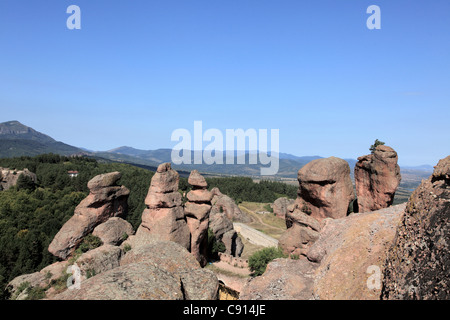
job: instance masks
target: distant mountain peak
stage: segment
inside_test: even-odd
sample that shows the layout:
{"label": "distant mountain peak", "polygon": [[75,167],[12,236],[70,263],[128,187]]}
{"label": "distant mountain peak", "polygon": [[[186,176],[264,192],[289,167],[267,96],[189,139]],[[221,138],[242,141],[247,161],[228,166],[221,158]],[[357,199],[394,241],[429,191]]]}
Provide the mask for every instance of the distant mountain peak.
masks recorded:
{"label": "distant mountain peak", "polygon": [[80,149],[57,141],[49,136],[37,131],[32,128],[25,125],[16,120],[0,123],[0,157],[32,156],[45,153],[53,153],[67,155],[77,154],[84,151]]}
{"label": "distant mountain peak", "polygon": [[17,139],[34,140],[43,143],[51,143],[56,141],[54,139],[27,126],[23,124],[16,120],[12,120],[14,121],[9,121],[0,123],[0,138],[3,139],[9,139],[7,140]]}

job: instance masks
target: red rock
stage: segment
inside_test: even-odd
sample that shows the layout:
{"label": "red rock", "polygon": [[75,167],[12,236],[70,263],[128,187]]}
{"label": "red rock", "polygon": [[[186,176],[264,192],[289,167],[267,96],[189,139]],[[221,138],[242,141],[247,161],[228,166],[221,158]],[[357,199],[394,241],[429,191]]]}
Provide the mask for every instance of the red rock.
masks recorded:
{"label": "red rock", "polygon": [[240,295],[240,300],[309,300],[314,298],[313,292],[315,272],[317,265],[304,259],[297,260],[285,259],[276,259],[269,263],[264,274],[253,279],[244,286]]}
{"label": "red rock", "polygon": [[385,269],[383,283],[382,299],[399,300],[450,300],[450,292],[449,264],[450,260],[450,155],[444,159],[440,160],[431,176],[427,179],[422,181],[421,185],[414,191],[406,205],[406,211],[399,225],[394,242],[390,247],[387,258],[384,263]]}
{"label": "red rock", "polygon": [[149,192],[145,200],[145,204],[146,204],[148,208],[171,208],[181,206],[182,202],[182,198],[181,194],[177,191],[175,192],[163,193]]}
{"label": "red rock", "polygon": [[156,193],[162,193],[177,192],[179,185],[179,174],[175,170],[171,169],[171,163],[164,163],[159,166],[157,170],[151,181],[149,192]]}
{"label": "red rock", "polygon": [[188,201],[193,202],[200,203],[204,202],[207,203],[211,203],[213,197],[213,193],[205,189],[195,189],[197,190],[192,190],[187,193],[187,197]]}
{"label": "red rock", "polygon": [[[189,250],[190,248],[190,235],[181,201],[181,195],[178,191],[179,183],[179,175],[176,171],[172,169],[170,163],[166,163],[159,166],[156,173],[152,178],[147,196],[145,200],[146,208],[142,214],[142,222],[139,228],[141,233],[146,232],[152,236],[149,238],[167,241],[172,241],[177,243]],[[140,236],[141,240],[145,238]]]}
{"label": "red rock", "polygon": [[293,204],[294,204],[295,200],[286,198],[287,197],[283,197],[278,199],[272,204],[273,213],[277,216],[283,219],[284,219],[288,210],[288,207]]}
{"label": "red rock", "polygon": [[134,234],[133,226],[128,222],[118,217],[114,217],[109,219],[105,222],[97,226],[92,233],[95,236],[99,237],[104,245],[110,244],[111,245],[117,245],[121,243],[126,238]]}
{"label": "red rock", "polygon": [[190,250],[190,233],[186,221],[182,207],[175,207],[173,208],[163,208],[145,209],[142,215],[142,222],[140,227],[145,231],[149,233],[159,240],[172,241],[177,243]]}
{"label": "red rock", "polygon": [[[380,298],[383,269],[384,262],[387,256],[387,252],[394,239],[398,224],[404,212],[405,204],[404,204],[372,212],[352,214],[347,217],[339,219],[326,219],[318,240],[311,246],[307,253],[308,260],[320,263],[317,269],[315,278],[314,295],[317,299],[324,300],[376,300]],[[380,271],[378,279],[380,287],[369,287],[368,283],[370,275],[377,276],[369,272],[376,269]]]}
{"label": "red rock", "polygon": [[392,205],[397,188],[401,180],[400,169],[397,163],[398,159],[397,153],[391,147],[380,145],[375,150],[373,154],[359,157],[355,167],[355,181],[357,197],[358,212],[367,212],[385,208]]}
{"label": "red rock", "polygon": [[345,160],[334,157],[329,158],[313,160],[299,170],[298,175],[299,186],[298,197],[295,203],[298,209],[310,215],[320,221],[325,218],[329,217],[334,218],[341,218],[346,216],[350,202],[354,200],[354,194],[352,182],[350,176],[350,168],[348,164]]}
{"label": "red rock", "polygon": [[[74,215],[63,226],[53,239],[48,248],[49,252],[63,260],[70,256],[85,236],[92,232],[95,227],[113,217],[119,217],[126,214],[129,191],[127,188],[118,186],[108,186],[103,182],[115,183],[118,176],[116,172],[109,175],[105,175],[97,176],[88,183],[92,188],[90,193],[75,209]],[[110,179],[107,177],[115,177]]]}
{"label": "red rock", "polygon": [[[195,190],[188,193],[188,197],[189,201],[185,204],[184,210],[191,236],[191,252],[196,258],[202,266],[205,266],[207,262],[208,230],[211,207],[211,203],[207,201],[204,201],[212,195],[205,193],[207,186],[205,179],[199,174],[197,170],[191,172],[188,181],[193,187]],[[197,200],[201,198],[201,202]]]}
{"label": "red rock", "polygon": [[187,182],[195,188],[201,188],[205,189],[207,187],[207,183],[205,179],[197,170],[193,170],[190,175]]}

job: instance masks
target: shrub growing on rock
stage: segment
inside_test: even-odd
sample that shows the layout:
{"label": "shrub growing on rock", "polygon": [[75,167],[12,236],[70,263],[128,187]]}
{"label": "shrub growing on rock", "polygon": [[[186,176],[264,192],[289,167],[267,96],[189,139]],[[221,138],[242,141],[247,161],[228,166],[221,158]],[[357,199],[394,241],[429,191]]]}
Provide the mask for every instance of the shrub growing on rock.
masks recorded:
{"label": "shrub growing on rock", "polygon": [[282,249],[273,247],[268,247],[270,248],[265,248],[254,253],[249,259],[249,267],[252,272],[254,276],[258,276],[262,275],[265,271],[268,263],[275,259],[280,258],[286,258],[287,256],[283,253]]}

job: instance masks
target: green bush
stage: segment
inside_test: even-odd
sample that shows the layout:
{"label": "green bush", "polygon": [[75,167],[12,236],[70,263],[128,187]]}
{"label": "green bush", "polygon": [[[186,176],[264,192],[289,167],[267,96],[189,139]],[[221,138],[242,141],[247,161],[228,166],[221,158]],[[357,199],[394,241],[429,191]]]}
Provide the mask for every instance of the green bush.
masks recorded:
{"label": "green bush", "polygon": [[265,271],[268,263],[275,259],[280,258],[285,258],[287,257],[280,248],[271,247],[269,248],[265,248],[254,253],[249,259],[249,269],[253,272],[253,276],[258,276],[262,275]]}
{"label": "green bush", "polygon": [[377,146],[381,145],[385,145],[385,142],[379,141],[377,138],[372,146],[371,144],[371,147],[369,149],[373,155],[374,151],[375,152]]}
{"label": "green bush", "polygon": [[218,257],[218,253],[221,252],[225,252],[226,248],[222,241],[217,241],[214,234],[213,230],[210,228],[208,230],[208,257],[211,259],[217,259]]}
{"label": "green bush", "polygon": [[84,253],[99,247],[103,244],[101,240],[97,237],[91,234],[88,234],[83,240],[78,249],[83,253]]}

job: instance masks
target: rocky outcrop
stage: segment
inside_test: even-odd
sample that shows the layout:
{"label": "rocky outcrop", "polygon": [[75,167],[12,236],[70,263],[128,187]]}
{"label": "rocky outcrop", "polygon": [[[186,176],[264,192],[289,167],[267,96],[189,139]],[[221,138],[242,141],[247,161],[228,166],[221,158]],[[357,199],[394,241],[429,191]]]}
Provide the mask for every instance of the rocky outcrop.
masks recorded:
{"label": "rocky outcrop", "polygon": [[188,192],[187,197],[188,200],[185,205],[185,213],[186,219],[191,235],[191,245],[190,243],[191,252],[199,262],[202,267],[206,265],[207,261],[208,247],[208,230],[211,207],[212,194],[207,189],[207,184],[204,178],[197,170],[193,170],[188,179],[188,183],[193,187],[191,191]]}
{"label": "rocky outcrop", "polygon": [[179,244],[169,241],[156,241],[149,245],[133,249],[125,254],[120,262],[120,266],[109,271],[100,274],[81,282],[80,290],[67,290],[53,298],[59,300],[179,300],[213,300],[217,298],[219,282],[217,278],[211,271],[201,268],[195,257]]}
{"label": "rocky outcrop", "polygon": [[97,176],[88,182],[88,186],[90,193],[75,209],[74,215],[67,221],[56,235],[48,248],[49,252],[63,260],[70,256],[85,236],[91,233],[95,227],[113,217],[119,217],[124,215],[127,210],[127,202],[129,190],[123,186],[117,186],[116,183],[122,176],[118,171]]}
{"label": "rocky outcrop", "polygon": [[251,222],[251,218],[242,212],[237,205],[233,199],[226,195],[221,193],[221,192],[217,187],[210,190],[213,195],[212,204],[213,205],[212,209],[212,213],[220,212],[226,214],[227,218],[233,221],[242,222],[244,223]]}
{"label": "rocky outcrop", "polygon": [[114,217],[109,219],[105,222],[99,225],[94,229],[92,234],[100,239],[105,246],[107,244],[112,245],[118,245],[128,238],[130,236],[134,234],[133,226],[128,222],[118,217]]}
{"label": "rocky outcrop", "polygon": [[383,271],[383,265],[386,258],[388,249],[393,243],[397,226],[404,212],[405,204],[369,213],[352,214],[346,218],[338,219],[326,219],[318,240],[312,245],[306,254],[309,260],[320,264],[316,272],[314,288],[314,297],[323,300],[379,300],[381,289],[381,279]]}
{"label": "rocky outcrop", "polygon": [[35,183],[37,183],[37,178],[36,174],[32,172],[27,169],[16,171],[18,170],[12,170],[5,168],[1,168],[0,166],[0,191],[3,190],[7,190],[12,187],[16,185],[19,177],[22,174],[28,177]]}
{"label": "rocky outcrop", "polygon": [[[182,205],[182,195],[178,192],[179,182],[179,175],[176,171],[172,169],[170,163],[164,163],[159,166],[151,181],[150,187],[145,202],[146,207],[142,215],[142,222],[139,228],[148,233],[158,240],[169,241],[173,241],[181,245],[190,251],[191,243],[190,232],[186,220],[184,211]],[[143,232],[139,232],[141,235]]]}
{"label": "rocky outcrop", "polygon": [[[336,219],[327,218],[323,220],[319,237],[306,253],[306,257],[301,255],[298,260],[286,259],[277,259],[269,264],[266,271],[263,275],[252,280],[246,285],[241,293],[240,299],[283,299],[358,300],[379,299],[381,291],[381,283],[383,271],[383,264],[386,258],[388,249],[392,244],[395,236],[396,228],[404,212],[405,204],[368,213],[352,214],[344,218]],[[310,224],[318,228],[317,222],[310,222]]]}
{"label": "rocky outcrop", "polygon": [[281,197],[283,198],[278,198],[272,205],[273,213],[278,217],[285,219],[286,215],[288,211],[288,207],[294,204],[295,200],[293,199],[289,199],[285,197]]}
{"label": "rocky outcrop", "polygon": [[398,159],[398,155],[391,147],[380,145],[375,150],[373,154],[363,156],[358,158],[358,162],[356,163],[354,172],[357,197],[358,212],[367,212],[385,208],[392,205],[397,188],[401,182],[400,168],[397,163]]}
{"label": "rocky outcrop", "polygon": [[314,278],[317,265],[305,259],[298,260],[284,259],[276,259],[268,264],[266,271],[263,275],[252,279],[244,286],[240,295],[240,300],[309,300],[314,298],[313,294]]}
{"label": "rocky outcrop", "polygon": [[406,206],[406,212],[399,226],[394,243],[390,249],[385,264],[382,299],[419,299],[427,300],[431,299],[446,300],[450,299],[450,282],[449,278],[450,260],[450,155],[444,159],[440,160],[431,176],[427,180],[423,180],[421,185],[413,192]]}
{"label": "rocky outcrop", "polygon": [[226,249],[225,253],[234,256],[238,257],[242,254],[244,247],[242,240],[239,236],[235,230],[232,222],[225,213],[215,210],[211,212],[210,217],[209,227],[215,235],[216,241],[220,241],[224,244]]}
{"label": "rocky outcrop", "polygon": [[329,158],[313,160],[300,169],[298,173],[299,188],[298,192],[298,196],[295,203],[295,208],[303,212],[320,221],[326,218],[342,218],[346,216],[350,202],[354,200],[354,194],[352,182],[350,176],[350,168],[348,164],[345,160],[334,157]]}
{"label": "rocky outcrop", "polygon": [[213,196],[212,202],[213,204],[210,215],[209,227],[213,232],[217,241],[224,243],[226,249],[225,253],[233,256],[238,257],[242,254],[244,247],[242,240],[234,229],[232,220],[235,216],[237,220],[248,220],[248,217],[244,215],[232,199],[227,196],[222,194],[218,188],[213,188],[211,192]]}
{"label": "rocky outcrop", "polygon": [[298,175],[299,186],[297,198],[293,204],[287,206],[285,216],[287,229],[282,235],[279,240],[279,245],[285,254],[294,256],[305,255],[309,247],[318,239],[321,228],[320,222],[327,217],[332,218],[341,218],[346,216],[350,202],[354,200],[353,186],[350,177],[350,167],[346,161],[335,157],[313,160],[299,170]]}
{"label": "rocky outcrop", "polygon": [[80,270],[81,280],[83,280],[96,275],[113,269],[118,267],[120,259],[122,254],[122,250],[116,246],[107,244],[94,249],[87,252],[83,254],[76,260],[76,264]]}
{"label": "rocky outcrop", "polygon": [[287,229],[282,235],[279,240],[279,245],[285,254],[294,256],[305,255],[308,249],[319,237],[319,233],[321,230],[321,225],[318,220],[306,214],[298,209],[295,209],[292,213],[289,210],[285,218]]}

